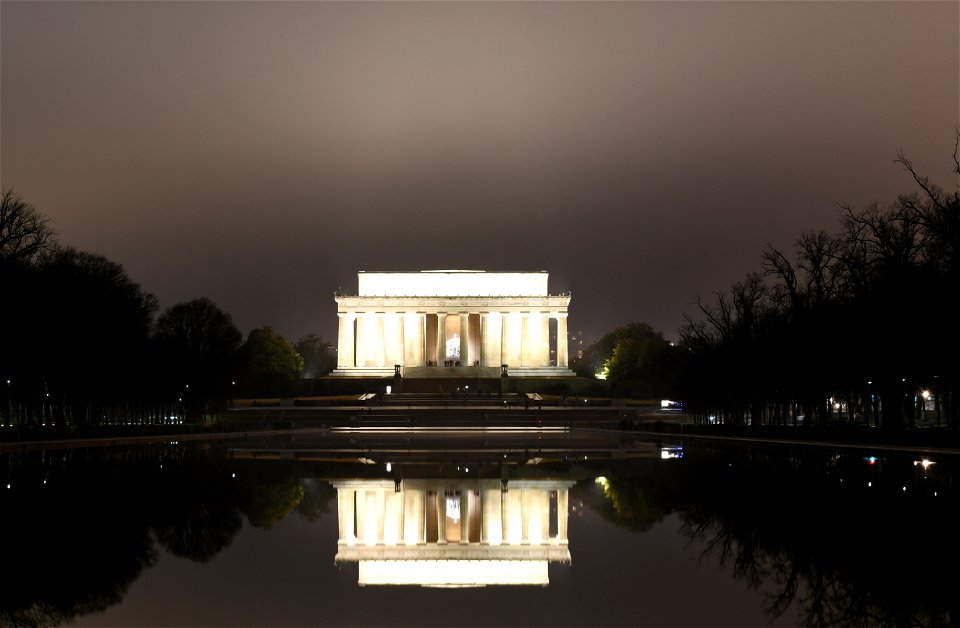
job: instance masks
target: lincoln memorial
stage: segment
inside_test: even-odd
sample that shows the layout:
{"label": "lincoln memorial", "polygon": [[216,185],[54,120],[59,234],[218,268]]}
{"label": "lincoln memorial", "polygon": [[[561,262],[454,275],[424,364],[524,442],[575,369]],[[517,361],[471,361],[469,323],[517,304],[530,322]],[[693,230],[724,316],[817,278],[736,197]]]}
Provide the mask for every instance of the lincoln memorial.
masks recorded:
{"label": "lincoln memorial", "polygon": [[391,376],[399,366],[404,377],[432,377],[444,372],[487,377],[500,375],[501,366],[507,366],[510,376],[574,376],[568,368],[567,322],[570,294],[549,295],[547,272],[494,272],[454,270],[412,272],[358,272],[358,295],[335,294],[339,320],[337,376]]}

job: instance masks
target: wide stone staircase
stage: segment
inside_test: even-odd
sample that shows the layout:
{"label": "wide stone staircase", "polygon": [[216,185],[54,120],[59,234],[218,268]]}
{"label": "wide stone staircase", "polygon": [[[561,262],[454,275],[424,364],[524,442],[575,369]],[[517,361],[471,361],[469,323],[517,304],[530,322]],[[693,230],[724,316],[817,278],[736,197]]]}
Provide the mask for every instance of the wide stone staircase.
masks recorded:
{"label": "wide stone staircase", "polygon": [[477,391],[475,386],[471,389],[470,385],[461,385],[458,390],[454,390],[448,393],[432,392],[406,392],[377,395],[377,405],[385,407],[448,407],[452,405],[459,407],[497,406],[508,407],[522,407],[530,402],[530,397],[523,393],[508,393],[500,394],[485,390]]}

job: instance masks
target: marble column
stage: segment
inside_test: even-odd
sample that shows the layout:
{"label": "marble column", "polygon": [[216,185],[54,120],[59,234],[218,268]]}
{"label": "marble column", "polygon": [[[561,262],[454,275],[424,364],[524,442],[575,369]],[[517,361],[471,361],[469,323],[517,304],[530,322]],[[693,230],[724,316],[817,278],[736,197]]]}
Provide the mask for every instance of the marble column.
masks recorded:
{"label": "marble column", "polygon": [[504,363],[512,367],[518,367],[523,366],[522,359],[523,341],[524,321],[525,315],[517,312],[512,312],[504,315],[505,330],[503,345]]}
{"label": "marble column", "polygon": [[367,328],[368,318],[366,314],[361,313],[357,316],[356,323],[356,346],[355,350],[356,360],[355,366],[359,367],[366,366],[367,348]]}
{"label": "marble column", "polygon": [[398,313],[388,312],[383,315],[384,327],[384,336],[385,346],[384,351],[385,357],[384,366],[392,367],[397,364],[403,365],[404,350],[403,343],[403,315]]}
{"label": "marble column", "polygon": [[500,356],[500,365],[510,364],[510,357],[508,349],[509,343],[509,326],[510,322],[509,315],[505,313],[501,315],[501,338],[500,345],[501,349]]}
{"label": "marble column", "polygon": [[469,351],[469,314],[460,314],[460,364],[463,366],[469,366],[473,359]]}
{"label": "marble column", "polygon": [[533,366],[531,357],[532,349],[530,339],[530,313],[522,313],[520,345],[520,366],[525,367]]}
{"label": "marble column", "polygon": [[484,337],[482,344],[482,365],[489,367],[498,367],[503,363],[500,361],[501,355],[501,349],[503,317],[499,312],[492,312],[482,316],[481,326],[481,330]]}
{"label": "marble column", "polygon": [[557,367],[568,367],[568,349],[567,314],[563,312],[557,316]]}
{"label": "marble column", "polygon": [[446,359],[446,347],[445,343],[446,339],[446,314],[442,313],[438,313],[437,316],[438,325],[437,330],[436,362],[441,367]]}
{"label": "marble column", "polygon": [[403,354],[403,366],[424,366],[423,347],[423,315],[408,312],[404,315],[402,320]]}
{"label": "marble column", "polygon": [[376,336],[375,363],[377,367],[384,367],[386,363],[386,345],[384,313],[378,313],[376,316]]}
{"label": "marble column", "polygon": [[355,345],[354,326],[356,317],[353,314],[347,313],[339,315],[338,354],[338,368],[351,368],[355,366]]}
{"label": "marble column", "polygon": [[540,317],[539,362],[538,366],[545,367],[550,367],[550,349],[549,326],[550,317],[548,313],[541,313]]}

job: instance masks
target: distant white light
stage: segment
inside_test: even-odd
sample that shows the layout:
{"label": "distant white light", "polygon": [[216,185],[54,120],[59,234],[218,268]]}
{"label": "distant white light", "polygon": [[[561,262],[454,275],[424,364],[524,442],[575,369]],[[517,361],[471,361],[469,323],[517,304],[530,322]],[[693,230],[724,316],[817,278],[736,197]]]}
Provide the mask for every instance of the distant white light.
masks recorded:
{"label": "distant white light", "polygon": [[661,449],[661,459],[678,459],[683,457],[683,452],[681,447],[665,447]]}
{"label": "distant white light", "polygon": [[387,387],[386,385],[386,394],[391,394],[392,390],[392,386],[388,385]]}
{"label": "distant white light", "polygon": [[386,470],[387,472],[391,472],[392,468],[392,464],[389,462],[387,462],[386,465]]}

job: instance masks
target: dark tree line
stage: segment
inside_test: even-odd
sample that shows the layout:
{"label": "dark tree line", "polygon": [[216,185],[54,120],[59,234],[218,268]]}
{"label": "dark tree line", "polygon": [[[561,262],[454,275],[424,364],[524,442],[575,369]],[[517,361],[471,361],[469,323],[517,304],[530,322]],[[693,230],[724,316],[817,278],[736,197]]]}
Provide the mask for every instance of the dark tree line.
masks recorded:
{"label": "dark tree line", "polygon": [[[232,398],[241,395],[288,394],[302,373],[303,360],[292,345],[267,327],[252,330],[246,342],[229,315],[205,297],[176,305],[159,314],[156,298],[130,279],[121,265],[101,256],[60,244],[45,217],[15,193],[7,189],[0,201],[0,425],[20,427],[49,426],[57,427],[114,424],[154,424],[204,421],[222,414]],[[313,374],[329,365],[332,349],[313,334],[300,340],[311,353]]]}
{"label": "dark tree line", "polygon": [[[912,177],[919,190],[885,206],[875,204],[859,209],[845,205],[838,233],[818,231],[801,233],[791,253],[768,247],[762,256],[762,271],[749,274],[710,301],[698,301],[698,317],[688,316],[681,332],[684,352],[684,399],[687,410],[702,420],[751,425],[824,424],[842,421],[895,428],[919,423],[960,426],[960,414],[956,405],[958,334],[952,298],[957,288],[957,252],[960,239],[960,192],[947,192],[919,173],[902,153],[896,161]],[[960,176],[960,132],[953,155],[954,171]]]}

